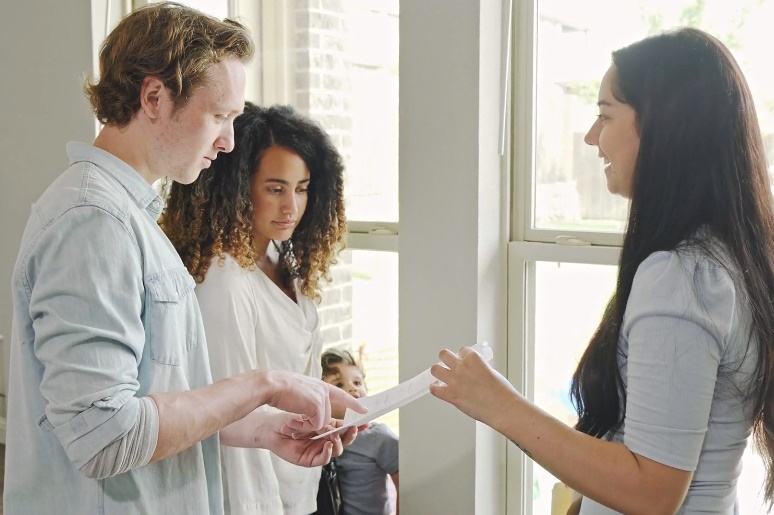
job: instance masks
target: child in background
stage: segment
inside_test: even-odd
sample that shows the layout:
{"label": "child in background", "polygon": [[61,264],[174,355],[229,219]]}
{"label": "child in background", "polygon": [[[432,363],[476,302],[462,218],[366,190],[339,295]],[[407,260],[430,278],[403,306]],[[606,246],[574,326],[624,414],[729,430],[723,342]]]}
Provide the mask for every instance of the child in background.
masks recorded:
{"label": "child in background", "polygon": [[[399,474],[398,437],[383,423],[371,423],[370,427],[359,434],[355,442],[344,449],[343,454],[336,459],[338,467],[339,479],[345,515],[390,515],[391,511],[388,497],[386,475],[390,476],[397,492],[399,488]],[[367,393],[363,372],[349,352],[330,349],[322,355],[322,379],[346,391],[356,398],[364,397]],[[337,405],[332,405],[332,416],[343,420],[345,408]],[[399,495],[396,504],[396,515],[399,510]]]}

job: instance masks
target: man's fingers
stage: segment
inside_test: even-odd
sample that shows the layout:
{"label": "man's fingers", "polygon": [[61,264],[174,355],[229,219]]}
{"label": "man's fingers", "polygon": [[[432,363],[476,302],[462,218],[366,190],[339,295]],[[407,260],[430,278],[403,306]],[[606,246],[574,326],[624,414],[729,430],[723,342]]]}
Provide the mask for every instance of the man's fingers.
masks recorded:
{"label": "man's fingers", "polygon": [[320,452],[313,457],[309,466],[312,467],[325,465],[330,461],[333,456],[333,444],[329,441],[324,441]]}
{"label": "man's fingers", "polygon": [[331,450],[331,456],[340,456],[343,451],[343,443],[341,439],[337,433],[337,437],[331,441],[332,445]]}
{"label": "man's fingers", "polygon": [[296,429],[300,429],[309,425],[309,419],[306,415],[300,414],[291,414],[286,421],[288,425]]}
{"label": "man's fingers", "polygon": [[355,439],[359,432],[358,428],[353,426],[347,429],[340,434],[341,443],[344,446],[350,445]]}
{"label": "man's fingers", "polygon": [[351,409],[359,413],[364,414],[369,411],[359,403],[357,399],[348,393],[341,389],[327,383],[325,383],[328,387],[330,402],[335,404],[339,404]]}

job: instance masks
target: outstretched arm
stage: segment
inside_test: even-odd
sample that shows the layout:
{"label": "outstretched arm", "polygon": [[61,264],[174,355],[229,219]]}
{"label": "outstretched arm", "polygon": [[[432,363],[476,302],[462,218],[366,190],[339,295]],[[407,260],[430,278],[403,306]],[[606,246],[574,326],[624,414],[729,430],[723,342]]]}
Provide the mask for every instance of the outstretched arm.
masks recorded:
{"label": "outstretched arm", "polygon": [[675,469],[633,453],[623,444],[598,439],[575,430],[551,416],[521,396],[506,379],[490,367],[475,351],[463,349],[459,356],[446,349],[439,354],[448,369],[436,364],[432,368],[432,374],[447,385],[431,385],[432,394],[449,402],[473,418],[489,425],[509,439],[527,455],[573,489],[612,508],[625,513],[674,513],[681,505],[691,480],[692,472]]}
{"label": "outstretched arm", "polygon": [[289,372],[257,370],[224,379],[206,387],[184,392],[150,394],[158,409],[159,419],[158,443],[150,462],[161,460],[187,448],[243,418],[259,406],[267,404],[295,415],[287,419],[288,426],[297,431],[318,431],[331,421],[330,408],[331,402],[342,404],[361,413],[366,412],[356,399],[345,392],[320,380]]}
{"label": "outstretched arm", "polygon": [[[443,350],[441,357],[447,368],[435,365],[432,373],[448,386],[431,386],[432,393],[505,435],[528,455],[585,498],[584,503],[595,501],[625,513],[674,513],[682,505],[705,444],[718,377],[723,358],[729,354],[728,345],[746,345],[746,340],[736,341],[739,329],[738,294],[734,280],[724,267],[697,255],[658,251],[645,259],[638,268],[627,304],[626,319],[621,330],[626,339],[626,396],[624,444],[595,438],[568,427],[527,400],[473,351],[464,348],[459,355]],[[748,363],[738,362],[727,368],[742,371]],[[741,360],[751,359],[747,353],[740,351]]]}

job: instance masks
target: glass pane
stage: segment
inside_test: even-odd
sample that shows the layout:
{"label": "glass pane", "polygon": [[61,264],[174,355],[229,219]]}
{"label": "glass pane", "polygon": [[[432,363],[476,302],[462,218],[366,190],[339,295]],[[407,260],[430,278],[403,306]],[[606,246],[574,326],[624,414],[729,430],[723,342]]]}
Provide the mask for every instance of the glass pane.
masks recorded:
{"label": "glass pane", "polygon": [[344,3],[349,10],[347,24],[349,31],[345,50],[350,61],[351,109],[352,116],[351,145],[348,153],[346,195],[348,217],[353,220],[382,221],[398,222],[398,108],[399,0],[382,0],[376,1],[350,0]]}
{"label": "glass pane", "polygon": [[[615,288],[617,268],[613,266],[541,262],[535,264],[535,338],[534,399],[537,405],[569,425],[574,425],[577,418],[569,397],[570,382],[577,363],[597,326],[606,304]],[[551,494],[553,486],[557,481],[552,475],[537,464],[533,464],[533,514],[551,513]]]}
{"label": "glass pane", "polygon": [[293,82],[289,96],[296,107],[321,123],[331,136],[346,162],[345,196],[347,203],[347,215],[350,220],[398,222],[398,100],[399,0],[345,0],[319,3],[297,0],[293,3],[295,32],[291,39],[295,48],[282,50],[268,49],[286,59],[293,72]]}
{"label": "glass pane", "polygon": [[[591,265],[545,262],[537,262],[535,269],[535,341],[534,400],[540,407],[569,425],[574,425],[578,419],[569,398],[569,388],[573,372],[582,353],[596,328],[607,302],[615,287],[617,267],[600,265]],[[743,459],[743,470],[738,482],[738,494],[740,513],[757,515],[768,513],[763,506],[760,491],[764,476],[763,462],[754,452],[750,444]],[[551,490],[557,481],[552,475],[537,464],[533,464],[533,514],[551,513]]]}
{"label": "glass pane", "polygon": [[540,0],[537,4],[538,17],[536,83],[535,179],[533,228],[598,231],[622,231],[626,213],[626,200],[608,194],[601,160],[596,149],[585,144],[582,139],[597,114],[596,102],[600,79],[610,64],[610,51],[667,28],[689,25],[709,31],[728,46],[741,66],[752,89],[770,161],[774,150],[774,79],[768,51],[774,44],[770,21],[774,16],[774,0],[741,0],[733,4],[698,0],[594,0],[586,2],[571,0]]}
{"label": "glass pane", "polygon": [[[325,348],[334,346],[348,349],[359,359],[364,370],[369,396],[398,385],[398,253],[347,249],[342,254],[332,274],[333,280],[324,291],[322,303],[318,308],[320,313]],[[390,427],[395,433],[399,434],[399,411],[397,410],[376,419]]]}
{"label": "glass pane", "polygon": [[[221,20],[229,16],[228,7],[228,0],[177,0],[178,3],[185,5],[211,15]],[[152,3],[158,2],[162,0],[151,0]]]}

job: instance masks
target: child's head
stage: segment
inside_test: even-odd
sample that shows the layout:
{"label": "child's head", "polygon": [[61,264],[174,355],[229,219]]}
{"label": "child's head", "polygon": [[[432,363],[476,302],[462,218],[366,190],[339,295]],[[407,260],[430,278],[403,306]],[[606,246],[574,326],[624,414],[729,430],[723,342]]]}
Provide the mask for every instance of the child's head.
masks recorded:
{"label": "child's head", "polygon": [[[323,354],[321,359],[322,367],[322,380],[344,390],[354,397],[359,398],[366,396],[367,392],[363,373],[353,356],[347,351],[330,349]],[[333,406],[332,416],[335,418],[343,418],[345,409],[339,406]]]}

